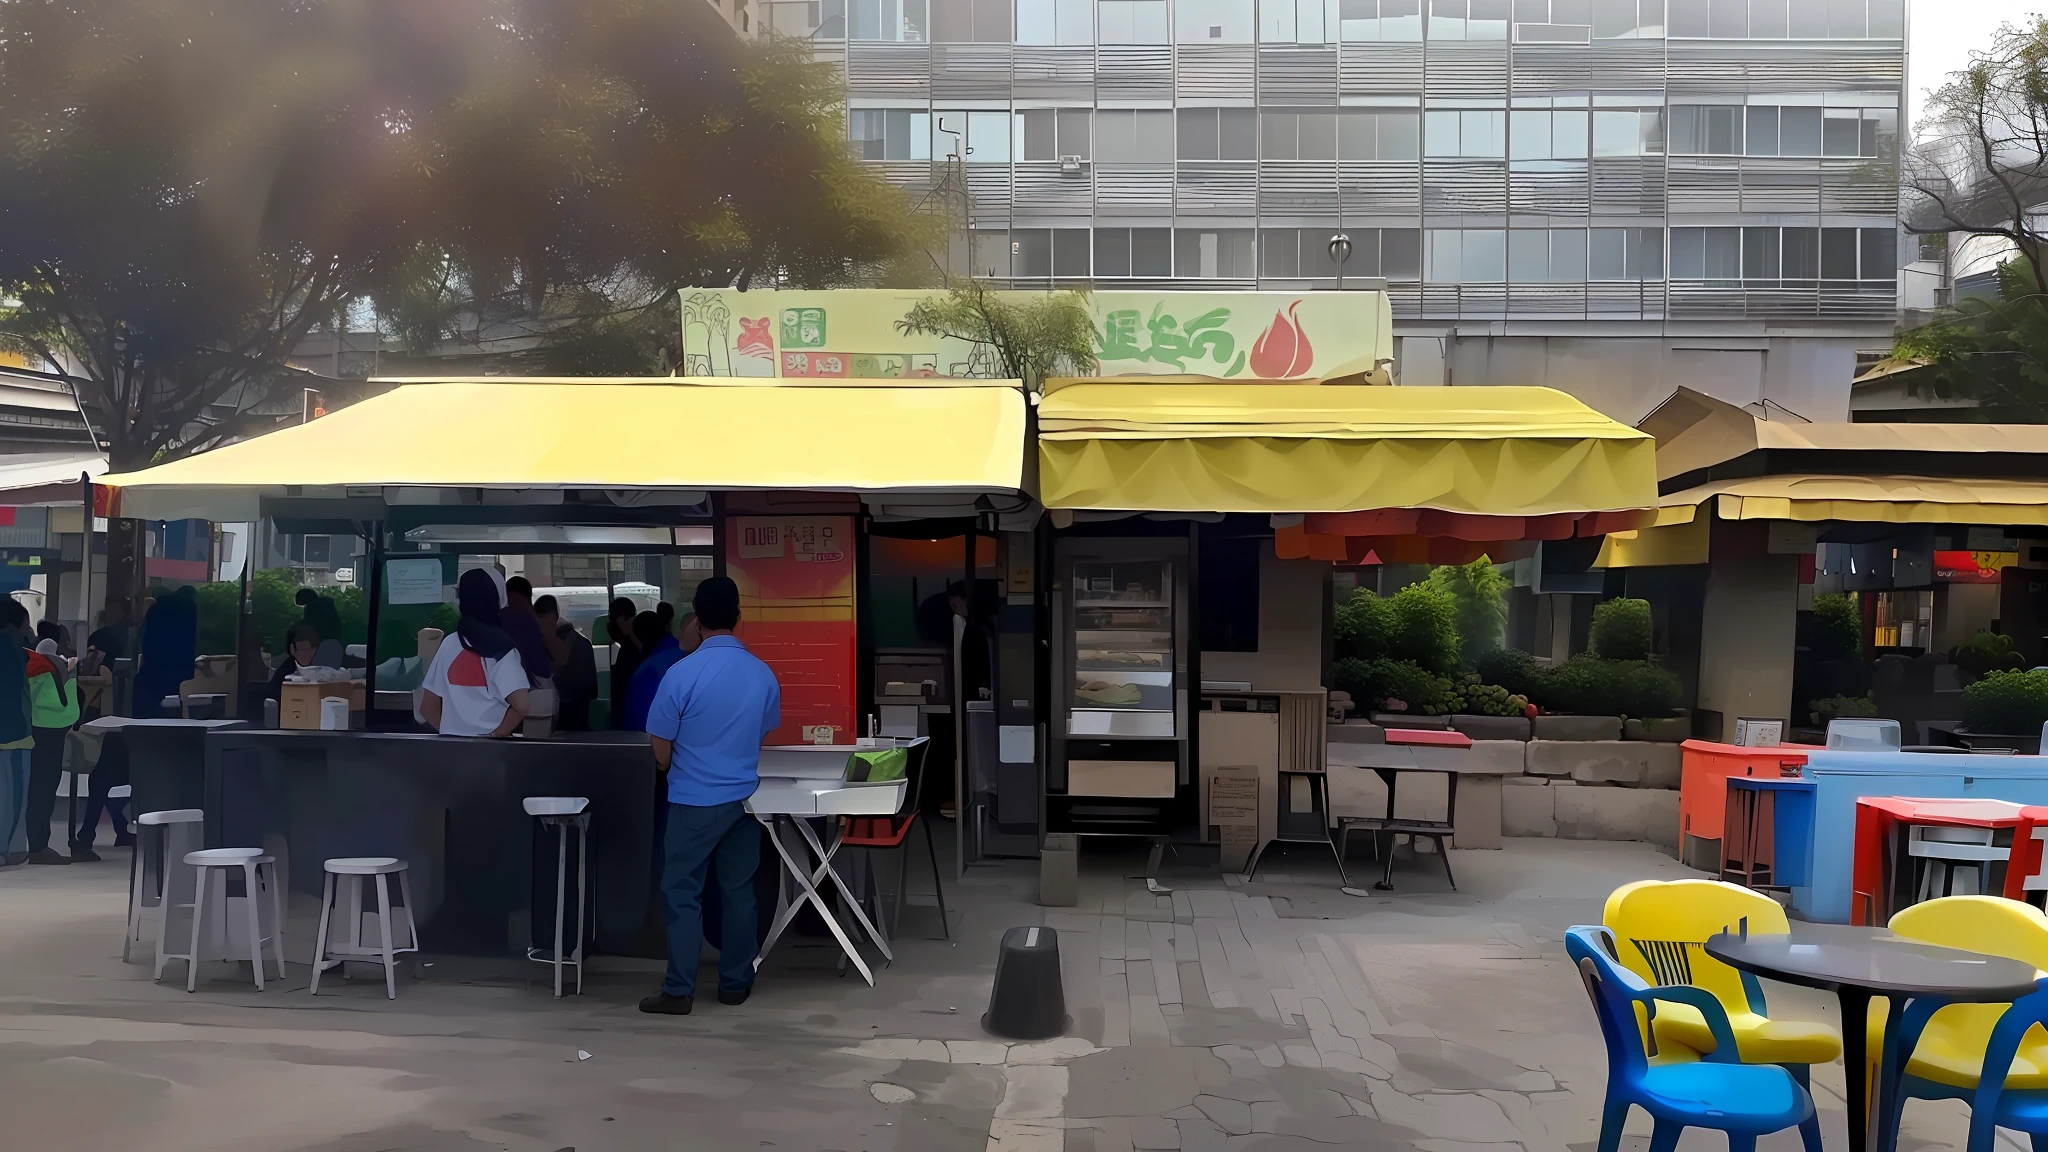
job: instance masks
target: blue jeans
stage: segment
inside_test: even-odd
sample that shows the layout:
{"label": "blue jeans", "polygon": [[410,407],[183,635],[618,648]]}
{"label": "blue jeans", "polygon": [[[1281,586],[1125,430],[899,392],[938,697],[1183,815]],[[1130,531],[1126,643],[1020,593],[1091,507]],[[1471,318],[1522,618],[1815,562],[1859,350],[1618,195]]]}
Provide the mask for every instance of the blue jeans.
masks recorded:
{"label": "blue jeans", "polygon": [[719,986],[724,991],[740,991],[752,986],[756,951],[756,914],[753,880],[760,856],[760,833],[754,818],[746,812],[742,801],[707,807],[669,804],[667,816],[662,884],[669,961],[662,991],[673,996],[693,996],[703,939],[702,907],[706,875],[715,860],[722,910]]}
{"label": "blue jeans", "polygon": [[25,822],[31,767],[31,748],[0,750],[0,856],[26,850]]}

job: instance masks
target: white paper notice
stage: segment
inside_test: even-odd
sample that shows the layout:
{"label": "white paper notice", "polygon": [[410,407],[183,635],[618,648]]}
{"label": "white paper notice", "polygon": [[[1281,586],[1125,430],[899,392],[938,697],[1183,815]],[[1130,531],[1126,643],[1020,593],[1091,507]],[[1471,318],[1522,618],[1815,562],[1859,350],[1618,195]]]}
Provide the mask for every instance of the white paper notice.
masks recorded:
{"label": "white paper notice", "polygon": [[384,572],[385,602],[395,605],[440,603],[443,599],[442,584],[443,565],[439,558],[401,558],[386,561]]}
{"label": "white paper notice", "polygon": [[1035,763],[1035,727],[1028,725],[1001,725],[998,730],[999,743],[998,754],[999,762],[1026,764]]}

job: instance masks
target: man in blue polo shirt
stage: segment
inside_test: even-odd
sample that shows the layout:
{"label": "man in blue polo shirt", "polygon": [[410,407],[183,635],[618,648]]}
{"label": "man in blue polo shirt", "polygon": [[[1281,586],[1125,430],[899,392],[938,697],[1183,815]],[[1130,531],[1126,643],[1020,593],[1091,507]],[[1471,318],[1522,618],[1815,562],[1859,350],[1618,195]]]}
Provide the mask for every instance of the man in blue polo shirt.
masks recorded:
{"label": "man in blue polo shirt", "polygon": [[668,769],[668,802],[662,876],[669,961],[661,991],[639,1002],[642,1012],[682,1015],[692,1011],[698,961],[703,941],[702,900],[707,870],[715,859],[722,909],[718,1000],[726,1005],[743,1003],[751,990],[757,936],[753,879],[759,863],[760,830],[743,805],[758,787],[759,752],[764,737],[780,725],[780,688],[773,672],[732,635],[739,619],[739,590],[730,578],[715,577],[698,585],[692,602],[702,643],[664,675],[646,721],[657,764]]}

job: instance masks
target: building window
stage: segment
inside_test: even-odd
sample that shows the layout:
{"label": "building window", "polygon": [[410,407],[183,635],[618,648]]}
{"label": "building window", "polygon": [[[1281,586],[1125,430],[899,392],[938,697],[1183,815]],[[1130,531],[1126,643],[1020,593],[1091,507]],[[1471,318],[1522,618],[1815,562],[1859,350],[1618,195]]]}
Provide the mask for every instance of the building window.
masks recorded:
{"label": "building window", "polygon": [[1917,260],[1929,262],[1941,262],[1946,260],[1949,248],[1949,236],[1945,233],[1923,233],[1915,236]]}
{"label": "building window", "polygon": [[1013,33],[1013,14],[1011,0],[931,0],[931,39],[936,42],[964,42],[1009,43]]}
{"label": "building window", "polygon": [[1421,0],[1338,0],[1340,39],[1349,42],[1400,41],[1418,41],[1422,39]]}
{"label": "building window", "polygon": [[1499,159],[1505,155],[1505,136],[1506,114],[1503,110],[1430,110],[1425,115],[1425,156],[1432,158],[1458,158]]}
{"label": "building window", "polygon": [[1365,112],[1344,110],[1336,114],[1338,158],[1346,162],[1379,162],[1414,163],[1419,155],[1419,116],[1413,112]]}
{"label": "building window", "polygon": [[1427,232],[1425,279],[1433,283],[1458,284],[1501,283],[1505,278],[1505,233],[1501,230],[1471,229],[1434,229]]}
{"label": "building window", "polygon": [[1753,156],[1875,158],[1895,143],[1897,134],[1897,113],[1895,108],[1825,108],[1809,105],[1789,106],[1751,105],[1745,109],[1744,153]]}
{"label": "building window", "polygon": [[976,230],[971,233],[972,246],[970,271],[972,275],[987,278],[1008,279],[1013,266],[1009,233],[1003,230]]}
{"label": "building window", "polygon": [[1592,155],[1597,158],[1661,155],[1665,152],[1664,120],[1662,109],[1626,110],[1601,110],[1592,111]]}
{"label": "building window", "polygon": [[923,42],[926,38],[926,0],[849,0],[842,0],[842,7],[846,8],[850,17],[849,38],[859,40],[904,41]]}
{"label": "building window", "polygon": [[1012,277],[1016,279],[1038,279],[1047,278],[1078,279],[1090,276],[1090,233],[1088,229],[1012,229],[1011,234]]}
{"label": "building window", "polygon": [[1254,0],[1176,0],[1174,18],[1176,42],[1186,44],[1249,44],[1253,42],[1254,20]]}
{"label": "building window", "polygon": [[[1276,279],[1335,279],[1339,274],[1339,264],[1330,252],[1329,243],[1340,232],[1334,225],[1320,228],[1285,229],[1261,229],[1260,234],[1261,276]],[[1364,276],[1377,274],[1360,271],[1358,259],[1358,239],[1347,235],[1354,245],[1342,268],[1345,276]]]}
{"label": "building window", "polygon": [[1321,44],[1333,42],[1337,37],[1337,23],[1334,18],[1336,0],[1261,0],[1259,7],[1260,26],[1259,37],[1263,43]]}
{"label": "building window", "polygon": [[1741,229],[1734,227],[1679,227],[1671,229],[1670,273],[1673,279],[1696,280],[1705,279],[1739,281],[1741,274]]}
{"label": "building window", "polygon": [[1294,160],[1330,162],[1337,159],[1336,128],[1337,114],[1330,112],[1287,112],[1265,111],[1260,116],[1261,144],[1260,157],[1266,160]]}
{"label": "building window", "polygon": [[1630,228],[1596,228],[1589,230],[1588,259],[1588,279],[1592,281],[1653,281],[1663,279],[1663,230],[1659,228]]}
{"label": "building window", "polygon": [[1087,45],[1093,43],[1095,35],[1093,6],[1089,0],[1016,0],[1016,43],[1027,45]]}
{"label": "building window", "polygon": [[1587,278],[1586,229],[1519,229],[1508,232],[1508,279],[1515,283],[1548,283],[1583,284]]}
{"label": "building window", "polygon": [[1070,156],[1086,161],[1090,158],[1090,122],[1092,110],[1087,108],[1066,109],[1031,109],[1016,113],[1016,157],[1024,161],[1058,161]]}
{"label": "building window", "polygon": [[1592,0],[1592,39],[1661,38],[1664,34],[1665,0]]}
{"label": "building window", "polygon": [[935,158],[943,160],[957,158],[963,135],[966,151],[965,162],[972,164],[1008,164],[1011,159],[1011,113],[988,111],[935,110],[932,114],[932,152]]}
{"label": "building window", "polygon": [[1253,279],[1256,275],[1254,264],[1254,231],[1250,229],[1182,229],[1174,231],[1176,278]]}
{"label": "building window", "polygon": [[1670,34],[1675,37],[1730,39],[1898,39],[1902,37],[1903,0],[1675,0],[1670,13]]}
{"label": "building window", "polygon": [[1166,228],[1099,228],[1094,230],[1094,277],[1099,278],[1130,277],[1166,278],[1172,276],[1172,232]]}
{"label": "building window", "polygon": [[1165,44],[1170,42],[1167,0],[1101,0],[1097,7],[1100,42],[1104,44]]}
{"label": "building window", "polygon": [[1742,150],[1743,107],[1720,105],[1674,105],[1671,109],[1671,152],[1676,155],[1740,155]]}
{"label": "building window", "polygon": [[1510,0],[1428,0],[1427,38],[1441,40],[1505,40],[1507,36]]}
{"label": "building window", "polygon": [[1101,162],[1170,162],[1174,159],[1175,117],[1172,110],[1099,110],[1094,117],[1098,156]]}
{"label": "building window", "polygon": [[1509,117],[1509,159],[1514,160],[1582,160],[1587,157],[1589,113],[1584,110],[1514,110]]}
{"label": "building window", "polygon": [[929,160],[930,156],[931,130],[929,113],[904,109],[856,109],[849,110],[849,136],[862,160],[879,161]]}
{"label": "building window", "polygon": [[1256,110],[1231,108],[1183,108],[1177,111],[1177,157],[1182,160],[1253,160],[1257,158],[1258,118]]}
{"label": "building window", "polygon": [[1592,0],[1513,0],[1513,21],[1516,41],[1524,43],[1588,43],[1592,35]]}

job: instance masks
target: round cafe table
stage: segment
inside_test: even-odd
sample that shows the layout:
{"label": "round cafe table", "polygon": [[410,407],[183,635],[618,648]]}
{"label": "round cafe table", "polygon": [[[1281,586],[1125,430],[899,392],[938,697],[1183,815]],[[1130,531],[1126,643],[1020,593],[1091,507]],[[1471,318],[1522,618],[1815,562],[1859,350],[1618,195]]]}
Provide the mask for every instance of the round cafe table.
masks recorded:
{"label": "round cafe table", "polygon": [[[2031,964],[1904,940],[1881,928],[1794,923],[1788,935],[1718,933],[1704,944],[1704,952],[1721,962],[1763,978],[1836,993],[1841,1009],[1850,1152],[1865,1151],[1867,1120],[1872,1110],[1865,1090],[1866,1040],[1869,1003],[1875,995],[1888,999],[1886,1037],[1897,1036],[1906,1003],[1915,999],[1934,998],[1946,1003],[1992,1003],[2010,1001],[2036,990],[2037,973]],[[1880,1105],[1897,1078],[1895,1068],[1880,1067],[1875,1089]],[[1881,1126],[1879,1147],[1890,1144]],[[1877,1111],[1881,1121],[1890,1115],[1888,1108]]]}

